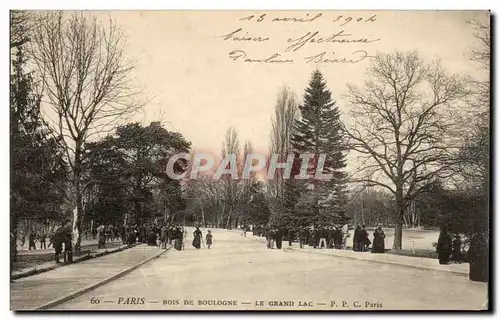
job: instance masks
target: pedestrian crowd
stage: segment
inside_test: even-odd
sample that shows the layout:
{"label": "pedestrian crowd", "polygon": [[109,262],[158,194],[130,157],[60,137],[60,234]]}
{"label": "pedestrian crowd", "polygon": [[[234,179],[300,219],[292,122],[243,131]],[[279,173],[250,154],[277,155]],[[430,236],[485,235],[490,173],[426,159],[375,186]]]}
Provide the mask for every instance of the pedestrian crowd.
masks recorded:
{"label": "pedestrian crowd", "polygon": [[[158,246],[160,246],[164,249],[166,249],[166,244],[173,245],[175,250],[181,251],[185,249],[184,245],[184,241],[187,232],[185,228],[179,225],[177,226],[172,226],[165,224],[160,228],[156,234],[155,240]],[[193,233],[193,237],[192,246],[197,249],[199,249],[206,244],[207,248],[210,249],[212,245],[213,241],[213,236],[210,230],[208,230],[205,238],[205,242],[203,242],[203,234],[199,227],[200,226],[195,226],[195,229]]]}
{"label": "pedestrian crowd", "polygon": [[[301,249],[306,245],[310,247],[322,249],[337,249],[348,250],[349,227],[348,223],[343,225],[307,227],[295,228],[285,228],[268,225],[267,227],[254,227],[254,235],[260,236],[266,238],[266,245],[268,249],[281,249],[283,240],[287,240],[290,247],[297,240]],[[373,253],[381,253],[385,252],[385,235],[381,227],[377,227],[373,234],[373,245],[369,238],[369,234],[365,226],[357,226],[354,231],[352,247],[353,250],[362,252],[369,251]]]}

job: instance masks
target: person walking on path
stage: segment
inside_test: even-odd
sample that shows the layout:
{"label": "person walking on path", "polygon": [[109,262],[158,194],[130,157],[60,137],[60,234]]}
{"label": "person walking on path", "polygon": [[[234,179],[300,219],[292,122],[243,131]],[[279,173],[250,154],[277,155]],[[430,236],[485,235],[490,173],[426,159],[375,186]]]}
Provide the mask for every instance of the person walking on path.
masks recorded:
{"label": "person walking on path", "polygon": [[454,238],[452,244],[452,258],[451,260],[456,263],[461,263],[463,259],[462,258],[461,248],[462,246],[462,241],[460,235],[457,233]]}
{"label": "person walking on path", "polygon": [[55,261],[58,265],[60,262],[60,256],[62,252],[64,240],[64,230],[62,226],[61,226],[57,228],[56,229],[53,236],[53,245],[55,252]]}
{"label": "person walking on path", "polygon": [[472,236],[469,249],[467,254],[469,263],[469,279],[472,281],[484,282],[488,282],[489,278],[488,251],[488,240],[486,236],[484,231],[478,232]]}
{"label": "person walking on path", "polygon": [[180,228],[178,226],[175,230],[173,235],[174,239],[174,248],[179,251],[181,251],[183,248],[183,243],[182,245],[183,239],[183,234]]}
{"label": "person walking on path", "polygon": [[206,244],[208,249],[210,249],[210,248],[212,244],[212,239],[213,237],[210,230],[208,230],[206,237]]}
{"label": "person walking on path", "polygon": [[28,238],[29,246],[29,250],[36,250],[35,240],[36,238],[36,234],[34,230],[32,230],[29,234]]}
{"label": "person walking on path", "polygon": [[372,253],[385,253],[385,234],[380,226],[374,231],[373,236],[373,240]]}
{"label": "person walking on path", "polygon": [[168,241],[169,245],[172,245],[172,243],[175,238],[175,230],[171,225],[168,229],[167,235],[168,239]]}
{"label": "person walking on path", "polygon": [[277,249],[281,249],[282,247],[283,234],[283,230],[280,228],[276,230],[275,235],[276,247]]}
{"label": "person walking on path", "polygon": [[161,228],[161,232],[160,236],[162,249],[166,249],[166,247],[168,240],[168,233],[169,229],[166,224]]}
{"label": "person walking on path", "polygon": [[358,224],[355,229],[354,231],[353,242],[353,251],[361,251],[361,246],[362,248],[361,241],[361,228]]}
{"label": "person walking on path", "polygon": [[40,248],[41,250],[43,249],[47,249],[46,242],[46,236],[44,230],[42,230],[39,235]]}
{"label": "person walking on path", "polygon": [[98,249],[101,248],[105,247],[105,229],[104,225],[101,224],[97,229],[98,247]]}
{"label": "person walking on path", "polygon": [[321,226],[319,230],[319,239],[318,248],[322,249],[326,249],[327,247],[327,236],[328,232],[325,227]]}
{"label": "person walking on path", "polygon": [[335,237],[337,244],[336,243],[335,249],[343,249],[343,231],[341,227],[342,226],[337,226],[336,229],[336,233]]}
{"label": "person walking on path", "polygon": [[445,265],[450,264],[450,257],[452,253],[452,238],[450,234],[448,232],[446,227],[442,227],[438,240],[437,245],[437,250],[439,262],[440,264]]}
{"label": "person walking on path", "polygon": [[369,235],[366,229],[365,230],[365,225],[363,225],[361,231],[361,236],[360,234],[362,250],[364,252],[368,251],[370,244],[371,246],[371,242],[369,239]]}
{"label": "person walking on path", "polygon": [[328,228],[328,235],[327,242],[328,246],[326,246],[330,249],[334,248],[337,249],[339,248],[339,228],[338,228],[335,226]]}
{"label": "person walking on path", "polygon": [[337,248],[338,246],[338,228],[335,226],[329,226],[327,232],[327,247],[328,249]]}
{"label": "person walking on path", "polygon": [[67,219],[63,230],[64,234],[64,261],[70,263],[74,262],[73,261],[72,242],[72,237],[73,233],[71,221]]}
{"label": "person walking on path", "polygon": [[314,248],[318,248],[320,245],[321,233],[319,228],[318,227],[314,227],[313,232],[313,236]]}
{"label": "person walking on path", "polygon": [[295,230],[293,228],[289,228],[291,229],[288,229],[287,238],[288,238],[289,246],[292,246],[293,242],[295,238]]}
{"label": "person walking on path", "polygon": [[274,249],[274,247],[275,231],[270,227],[269,226],[266,230],[265,234],[267,242],[267,248],[270,249]]}
{"label": "person walking on path", "polygon": [[302,249],[305,243],[307,236],[307,230],[305,228],[301,228],[299,232],[299,245],[301,249]]}
{"label": "person walking on path", "polygon": [[309,247],[315,247],[314,231],[313,229],[309,229],[308,232],[308,240],[307,242]]}
{"label": "person walking on path", "polygon": [[196,226],[196,230],[193,232],[193,236],[194,238],[192,244],[196,249],[200,249],[202,236],[202,232],[200,231],[198,226]]}

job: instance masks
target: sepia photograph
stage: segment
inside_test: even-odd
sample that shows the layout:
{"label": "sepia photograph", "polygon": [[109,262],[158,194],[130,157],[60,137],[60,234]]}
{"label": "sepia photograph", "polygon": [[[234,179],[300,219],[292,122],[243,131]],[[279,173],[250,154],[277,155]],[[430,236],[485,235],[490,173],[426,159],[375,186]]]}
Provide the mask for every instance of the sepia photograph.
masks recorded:
{"label": "sepia photograph", "polygon": [[491,311],[489,292],[491,249],[490,197],[491,11],[485,10],[115,10],[10,10],[10,139],[9,143],[10,203],[10,310],[15,311],[365,311]]}

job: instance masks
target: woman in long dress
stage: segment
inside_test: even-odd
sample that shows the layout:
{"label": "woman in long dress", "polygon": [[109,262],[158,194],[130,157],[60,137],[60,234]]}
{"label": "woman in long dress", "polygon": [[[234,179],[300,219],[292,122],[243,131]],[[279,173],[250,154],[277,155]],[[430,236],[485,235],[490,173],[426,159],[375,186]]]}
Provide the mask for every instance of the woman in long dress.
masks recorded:
{"label": "woman in long dress", "polygon": [[439,262],[441,264],[445,264],[445,265],[450,263],[450,259],[452,252],[452,238],[450,234],[448,233],[447,228],[443,227],[439,236],[437,246],[437,250]]}
{"label": "woman in long dress", "polygon": [[385,234],[380,226],[374,231],[373,236],[373,240],[372,253],[384,253],[385,251]]}
{"label": "woman in long dress", "polygon": [[174,248],[179,251],[181,251],[183,247],[183,243],[182,245],[183,239],[183,234],[180,228],[176,228],[173,235],[175,240],[174,241]]}
{"label": "woman in long dress", "polygon": [[471,281],[488,282],[489,278],[489,256],[488,239],[484,231],[474,234],[472,238],[471,237],[470,247],[468,251],[469,271],[469,278]]}
{"label": "woman in long dress", "polygon": [[361,228],[358,224],[355,229],[354,231],[353,242],[353,251],[361,251]]}
{"label": "woman in long dress", "polygon": [[199,229],[199,227],[196,227],[196,229],[193,233],[193,237],[194,237],[192,244],[196,249],[200,249],[202,236],[202,232]]}

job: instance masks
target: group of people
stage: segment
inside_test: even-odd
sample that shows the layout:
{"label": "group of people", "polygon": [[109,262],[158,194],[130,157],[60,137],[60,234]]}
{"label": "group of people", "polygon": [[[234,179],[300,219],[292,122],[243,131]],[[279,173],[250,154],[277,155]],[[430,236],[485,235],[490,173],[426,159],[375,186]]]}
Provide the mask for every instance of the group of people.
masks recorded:
{"label": "group of people", "polygon": [[[298,240],[301,249],[306,245],[310,247],[324,249],[339,249],[346,250],[348,246],[347,240],[350,236],[348,223],[343,225],[329,226],[319,226],[312,228],[284,228],[269,226],[265,228],[258,227],[254,228],[254,235],[266,237],[266,245],[268,249],[281,249],[283,240],[288,240],[290,247],[295,240]],[[385,252],[385,234],[381,227],[377,227],[373,234],[373,246],[368,233],[364,226],[357,226],[354,231],[352,250],[363,252],[371,250],[372,253],[381,253]]]}
{"label": "group of people", "polygon": [[348,226],[347,225],[329,226],[322,226],[314,228],[307,228],[303,227],[299,228],[284,228],[269,226],[265,228],[263,233],[258,230],[258,236],[262,235],[266,237],[268,249],[281,249],[283,239],[288,240],[289,246],[292,246],[293,242],[298,239],[300,248],[307,244],[308,245],[315,248],[341,249],[345,249],[347,244],[348,230]]}
{"label": "group of people", "polygon": [[465,260],[465,256],[462,253],[462,240],[459,234],[455,234],[455,236],[453,236],[449,233],[447,228],[443,227],[440,232],[440,233],[436,247],[436,252],[438,255],[439,263],[444,265],[449,264],[452,262],[459,263],[463,262]]}
{"label": "group of people", "polygon": [[[200,249],[201,243],[202,243],[203,235],[201,231],[197,225],[196,228],[194,232],[193,233],[193,240],[192,244],[196,249]],[[212,239],[213,237],[210,230],[208,230],[205,239],[207,247],[209,250],[212,244]]]}
{"label": "group of people", "polygon": [[[27,235],[28,237],[28,250],[37,250],[36,241],[40,243],[39,249],[42,250],[48,249],[52,246],[55,252],[55,262],[59,264],[62,256],[64,262],[72,262],[73,258],[72,251],[72,234],[73,236],[72,224],[70,220],[66,220],[65,222],[59,225],[55,224],[48,228],[43,228],[37,232],[35,229],[31,229]],[[21,237],[21,246],[24,246],[24,243],[26,235],[24,233]],[[47,244],[47,239],[49,240]]]}
{"label": "group of people", "polygon": [[[49,236],[47,236],[43,229],[38,234],[35,230],[31,230],[28,235],[28,248],[30,251],[33,250],[37,250],[36,245],[36,241],[38,240],[40,244],[40,250],[46,249],[52,245],[53,245],[53,233]],[[48,247],[46,242],[47,238],[49,238],[49,242]],[[24,241],[23,240],[22,245],[24,245]]]}
{"label": "group of people", "polygon": [[[98,247],[104,247],[106,242],[110,239],[113,240],[116,238],[120,237],[124,244],[132,245],[138,243],[145,243],[149,245],[161,247],[165,249],[168,244],[173,245],[176,250],[184,250],[184,244],[183,240],[186,233],[185,228],[179,225],[177,226],[167,224],[161,225],[154,223],[151,224],[126,226],[120,228],[109,226],[100,225],[96,230],[98,241]],[[202,232],[197,226],[193,234],[193,246],[198,249],[201,247]],[[209,230],[205,238],[208,249],[212,244],[212,235]]]}
{"label": "group of people", "polygon": [[124,242],[124,230],[119,230],[121,229],[117,226],[108,224],[108,225],[101,224],[101,225],[94,230],[92,230],[93,238],[98,240],[98,248],[104,248],[106,243],[111,240],[111,241],[118,240],[120,237]]}
{"label": "group of people", "polygon": [[359,227],[359,225],[354,229],[353,242],[353,251],[365,252],[370,250],[370,245],[372,245],[371,250],[372,253],[385,253],[385,234],[381,227],[379,226],[376,228],[373,234],[373,245],[369,238],[369,234],[364,225]]}
{"label": "group of people", "polygon": [[[157,234],[159,241],[158,245],[165,249],[167,244],[173,245],[176,250],[180,251],[184,250],[184,239],[186,234],[186,230],[181,226],[173,227],[175,226],[163,225]],[[203,235],[201,231],[197,225],[193,234],[193,239],[192,244],[196,249],[200,249],[202,243]],[[210,249],[212,242],[213,237],[210,230],[208,230],[205,240],[208,249]]]}
{"label": "group of people", "polygon": [[[28,250],[37,250],[37,241],[39,244],[39,249],[44,250],[49,248],[54,245],[54,240],[55,232],[58,226],[54,225],[49,228],[45,228],[45,227],[38,231],[33,228],[28,232],[20,235],[21,247],[25,246],[26,235],[28,240]],[[47,242],[48,239],[48,244]]]}
{"label": "group of people", "polygon": [[488,239],[484,232],[477,232],[472,235],[469,241],[469,247],[468,251],[462,250],[463,242],[459,234],[458,233],[453,236],[448,231],[447,227],[442,227],[436,245],[436,253],[438,254],[439,264],[446,265],[453,263],[461,263],[466,261],[470,263],[469,276],[469,280],[476,281],[487,282],[489,277],[488,268]]}

